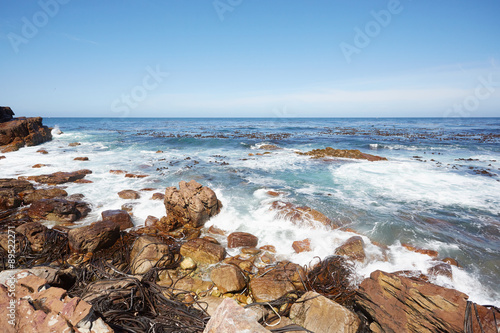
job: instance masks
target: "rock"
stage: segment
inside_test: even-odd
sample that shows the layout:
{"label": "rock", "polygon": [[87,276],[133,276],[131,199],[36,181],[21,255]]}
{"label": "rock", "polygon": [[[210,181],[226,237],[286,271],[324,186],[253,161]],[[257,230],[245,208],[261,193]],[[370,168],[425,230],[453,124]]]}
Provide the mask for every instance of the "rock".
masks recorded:
{"label": "rock", "polygon": [[99,280],[89,283],[85,289],[85,291],[82,296],[82,299],[87,302],[92,303],[96,299],[100,297],[104,297],[112,295],[116,297],[117,296],[121,296],[123,297],[130,296],[132,288],[137,286],[138,279],[131,277],[122,277],[124,278],[108,280],[107,279]]}
{"label": "rock", "polygon": [[432,257],[435,258],[438,256],[438,252],[433,250],[426,249],[422,249],[408,244],[404,244],[403,242],[402,246],[408,250],[414,252],[427,255]]}
{"label": "rock", "polygon": [[77,157],[73,159],[76,161],[89,161],[89,158],[87,157]]}
{"label": "rock", "polygon": [[329,157],[337,157],[355,159],[362,159],[370,161],[376,161],[387,160],[387,158],[369,154],[363,153],[358,150],[348,150],[334,149],[330,147],[326,147],[325,149],[315,149],[311,151],[307,152],[298,152],[299,155],[305,155],[310,156],[315,159]]}
{"label": "rock", "polygon": [[37,152],[43,154],[48,154],[48,151],[44,149],[40,149],[35,152]]}
{"label": "rock", "polygon": [[220,243],[213,237],[209,236],[206,236],[202,237],[202,238],[210,242],[215,244],[219,244],[220,246]]}
{"label": "rock", "polygon": [[52,140],[51,130],[47,126],[43,126],[41,117],[35,117],[33,118],[23,118],[15,119],[5,122],[0,122],[0,151],[5,152],[15,151],[24,146],[34,146]]}
{"label": "rock", "polygon": [[270,196],[275,197],[277,197],[281,194],[279,192],[273,191],[267,191],[267,194]]}
{"label": "rock", "polygon": [[449,264],[453,266],[460,267],[462,267],[455,259],[447,257],[448,258],[444,258],[442,261]]}
{"label": "rock", "polygon": [[296,264],[284,261],[285,262],[280,262],[270,269],[264,274],[252,279],[249,284],[250,289],[256,302],[267,302],[278,299],[289,292],[297,290],[304,290],[304,287],[302,283],[306,278],[305,273],[302,267]]}
{"label": "rock", "polygon": [[58,172],[51,174],[35,176],[30,176],[26,178],[39,183],[53,185],[66,183],[71,182],[75,182],[76,180],[83,179],[87,174],[91,174],[93,171],[86,169],[76,171],[72,172]]}
{"label": "rock", "polygon": [[210,296],[206,296],[204,297],[200,297],[197,302],[194,306],[205,312],[210,316],[213,316],[218,306],[222,303],[225,298],[219,297]]}
{"label": "rock", "polygon": [[212,282],[208,281],[204,281],[199,278],[194,278],[190,276],[186,276],[185,272],[177,270],[163,270],[159,275],[159,279],[158,283],[159,285],[171,288],[175,285],[175,289],[182,293],[186,291],[205,295],[212,290],[214,286]]}
{"label": "rock", "polygon": [[262,333],[269,333],[270,331],[261,326],[256,319],[253,312],[249,309],[245,309],[239,306],[236,301],[230,298],[225,298],[217,308],[215,312],[207,324],[203,333]]}
{"label": "rock", "polygon": [[13,276],[19,279],[25,277],[29,275],[33,275],[45,280],[44,283],[46,282],[52,286],[60,286],[63,282],[60,280],[69,278],[62,273],[61,274],[59,269],[54,268],[46,266],[39,266],[28,269],[21,269],[5,270],[0,273],[0,284],[6,285],[7,281]]}
{"label": "rock", "polygon": [[38,222],[28,222],[30,223],[25,223],[16,228],[17,232],[24,235],[30,243],[31,247],[34,252],[41,252],[45,245],[46,239],[46,235],[48,228]]}
{"label": "rock", "polygon": [[311,251],[311,248],[310,239],[305,239],[301,241],[295,241],[292,243],[292,247],[296,253],[306,252]]}
{"label": "rock", "polygon": [[166,189],[164,203],[167,213],[167,217],[160,220],[156,227],[163,231],[170,231],[185,225],[193,227],[201,227],[211,217],[219,213],[222,207],[222,203],[217,198],[214,192],[209,188],[201,185],[192,179],[189,183],[182,181],[179,184],[179,190],[175,187],[170,187]]}
{"label": "rock", "polygon": [[212,226],[209,227],[207,231],[209,233],[219,235],[225,235],[226,233],[225,231],[218,228],[212,225]]}
{"label": "rock", "polygon": [[23,191],[20,195],[22,196],[24,204],[30,204],[36,201],[45,199],[62,198],[67,197],[68,193],[64,190],[60,188],[54,187],[52,188],[42,189]]}
{"label": "rock", "polygon": [[12,120],[14,115],[14,113],[10,107],[8,107],[0,106],[0,123],[6,122]]}
{"label": "rock", "polygon": [[[459,291],[438,286],[421,280],[409,278],[379,271],[375,271],[366,279],[360,285],[356,299],[357,304],[372,322],[369,327],[375,332],[410,332],[414,333],[421,332],[463,332],[467,305],[467,296]],[[484,332],[495,332],[493,312],[482,306],[475,304]],[[474,306],[472,306],[471,318],[474,332],[480,332],[479,325],[474,314]]]}
{"label": "rock", "polygon": [[101,221],[90,224],[90,225],[72,229],[68,233],[68,237],[70,248],[76,252],[94,252],[98,250],[110,247],[116,242],[120,235],[120,226],[112,221]]}
{"label": "rock", "polygon": [[259,254],[260,252],[261,254],[261,250],[254,247],[246,247],[241,249],[241,253],[244,254],[254,256]]}
{"label": "rock", "polygon": [[128,202],[130,203],[126,203],[121,206],[121,210],[128,212],[132,217],[133,213],[133,211],[136,206],[136,203],[132,203]]}
{"label": "rock", "polygon": [[271,245],[265,245],[260,247],[259,248],[259,249],[267,251],[272,253],[276,253],[276,249],[275,246]]}
{"label": "rock", "polygon": [[428,269],[428,270],[427,274],[433,276],[441,275],[450,278],[448,279],[452,279],[452,269],[450,264],[446,263],[443,262],[436,265]]}
{"label": "rock", "polygon": [[237,267],[233,265],[222,265],[212,270],[210,277],[214,283],[222,293],[233,292],[237,292],[242,290],[246,286],[246,282],[243,274],[241,270]]}
{"label": "rock", "polygon": [[179,265],[180,268],[184,270],[192,270],[196,269],[197,266],[193,259],[187,257],[183,259]]}
{"label": "rock", "polygon": [[164,194],[160,193],[154,193],[151,198],[151,200],[164,200]]}
{"label": "rock", "polygon": [[119,225],[120,226],[120,230],[123,230],[134,227],[134,225],[130,216],[129,213],[123,210],[106,210],[101,213],[101,214],[103,221],[111,221]]}
{"label": "rock", "polygon": [[140,197],[140,193],[136,191],[132,190],[123,190],[119,192],[118,193],[119,197],[123,199],[132,199],[130,200],[139,199]]}
{"label": "rock", "polygon": [[68,145],[69,147],[73,147],[81,145],[81,143],[77,142],[72,142],[74,143],[69,143]]}
{"label": "rock", "polygon": [[5,157],[7,156],[1,155],[0,156],[0,160],[7,158]]}
{"label": "rock", "polygon": [[44,199],[32,203],[27,212],[29,217],[36,221],[45,220],[63,222],[74,222],[86,216],[91,210],[86,202],[70,201],[63,199]]}
{"label": "rock", "polygon": [[300,226],[304,226],[312,228],[315,228],[319,225],[323,225],[329,228],[338,228],[339,226],[335,224],[328,218],[325,215],[318,211],[306,206],[296,206],[291,203],[287,203],[280,201],[274,201],[271,206],[270,210],[275,210],[277,213],[277,217],[284,218],[289,220],[293,223]]}
{"label": "rock", "polygon": [[134,174],[129,173],[124,175],[126,176],[124,177],[129,178],[143,178],[148,177],[148,175],[144,175]]}
{"label": "rock", "polygon": [[156,266],[161,267],[165,266],[171,263],[173,259],[173,255],[170,255],[170,250],[167,244],[163,243],[160,239],[150,236],[141,236],[135,240],[130,254],[131,262],[131,268],[132,274],[144,274],[152,268]]}
{"label": "rock", "polygon": [[45,167],[48,165],[44,164],[36,164],[31,167],[33,168],[40,168]]}
{"label": "rock", "polygon": [[113,174],[125,174],[126,172],[127,171],[119,170],[110,170],[109,172]]}
{"label": "rock", "polygon": [[153,216],[149,215],[146,219],[144,223],[145,226],[148,227],[154,226],[159,220],[159,219]]}
{"label": "rock", "polygon": [[354,236],[349,238],[346,242],[335,250],[335,254],[338,255],[345,256],[354,261],[358,261],[363,262],[366,257],[364,249],[364,243],[363,239],[359,236]]}
{"label": "rock", "polygon": [[224,247],[210,242],[206,240],[197,238],[189,241],[183,244],[180,249],[180,253],[185,257],[189,257],[193,259],[196,263],[207,264],[213,264],[217,263],[221,261],[225,258],[226,254]]}
{"label": "rock", "polygon": [[275,150],[282,149],[278,147],[278,146],[270,144],[267,144],[260,146],[259,149],[264,150]]}
{"label": "rock", "polygon": [[295,323],[315,333],[356,333],[360,324],[360,320],[354,313],[335,302],[313,291],[310,291],[306,293],[292,305],[290,312],[290,319]]}
{"label": "rock", "polygon": [[228,248],[245,247],[256,247],[258,243],[258,238],[255,236],[249,233],[241,232],[233,232],[227,237],[228,247]]}
{"label": "rock", "polygon": [[23,199],[20,195],[21,192],[29,190],[34,190],[33,185],[29,181],[5,178],[1,178],[0,181],[0,211],[19,207],[23,203]]}

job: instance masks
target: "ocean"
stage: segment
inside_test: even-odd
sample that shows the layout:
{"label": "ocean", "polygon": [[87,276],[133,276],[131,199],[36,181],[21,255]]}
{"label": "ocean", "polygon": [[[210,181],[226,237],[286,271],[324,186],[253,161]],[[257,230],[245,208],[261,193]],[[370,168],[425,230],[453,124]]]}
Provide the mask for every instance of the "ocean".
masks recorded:
{"label": "ocean", "polygon": [[[44,118],[44,124],[54,128],[52,141],[39,146],[23,148],[0,161],[0,178],[45,174],[60,171],[89,169],[94,172],[86,177],[92,184],[65,184],[68,194],[82,193],[92,206],[92,213],[78,224],[90,223],[99,219],[101,211],[120,208],[125,202],[134,204],[133,219],[136,226],[141,226],[148,215],[159,217],[166,215],[163,201],[150,200],[152,192],[142,192],[141,198],[133,201],[121,199],[117,194],[120,190],[152,188],[161,193],[169,186],[177,186],[180,181],[193,179],[214,190],[224,207],[221,213],[207,222],[207,226],[213,225],[228,232],[239,231],[249,232],[259,237],[259,245],[275,245],[279,258],[306,265],[333,254],[335,249],[353,235],[360,234],[365,242],[366,261],[355,265],[357,283],[374,271],[420,270],[425,273],[440,259],[447,257],[455,258],[463,268],[452,266],[452,278],[441,276],[431,277],[431,282],[465,292],[476,303],[500,306],[500,118],[226,118]],[[323,213],[342,228],[333,230],[297,225],[278,217],[269,208],[275,200],[311,207]],[[372,162],[360,160],[332,159],[315,159],[295,153],[326,147],[341,149],[358,149],[362,152],[387,157],[387,161]],[[311,239],[311,251],[297,254],[292,247],[293,241]],[[402,243],[439,252],[437,259],[407,250]],[[149,176],[144,178],[128,178],[108,172],[117,169]],[[276,145],[279,149],[271,150],[259,149],[265,145]],[[75,157],[88,157],[90,161],[73,161]],[[43,155],[35,152],[42,147],[50,153]],[[278,198],[268,195],[269,190],[280,193]],[[387,246],[386,256],[376,242]],[[48,165],[38,169],[31,167],[39,163]],[[80,142],[79,146],[67,146],[73,142]]]}

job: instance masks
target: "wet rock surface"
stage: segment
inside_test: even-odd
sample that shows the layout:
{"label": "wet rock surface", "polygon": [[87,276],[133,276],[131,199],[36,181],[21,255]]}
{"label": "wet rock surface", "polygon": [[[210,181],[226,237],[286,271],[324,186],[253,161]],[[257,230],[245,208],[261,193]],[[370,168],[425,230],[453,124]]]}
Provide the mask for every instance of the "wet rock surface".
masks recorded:
{"label": "wet rock surface", "polygon": [[387,158],[369,154],[360,152],[359,150],[348,150],[336,149],[329,147],[324,148],[326,149],[315,149],[311,151],[307,152],[299,152],[298,155],[306,155],[316,159],[330,157],[336,157],[354,159],[361,159],[371,161],[380,161],[387,160]]}
{"label": "wet rock surface", "polygon": [[338,228],[338,225],[336,224],[323,214],[316,210],[306,206],[297,206],[293,204],[288,202],[278,201],[274,201],[272,204],[270,209],[277,212],[277,216],[283,218],[290,220],[293,223],[302,226],[307,226],[312,228],[316,228],[320,225],[323,225],[329,228]]}
{"label": "wet rock surface", "polygon": [[8,152],[15,151],[25,146],[34,146],[43,143],[52,139],[51,131],[48,127],[43,125],[41,117],[29,118],[12,118],[13,112],[8,108],[2,107],[0,117],[4,120],[0,122],[0,152]]}
{"label": "wet rock surface", "polygon": [[32,203],[27,212],[29,217],[36,221],[45,220],[63,222],[74,222],[88,215],[91,209],[85,202],[75,201],[71,201],[63,199],[41,199],[43,200],[36,201]]}
{"label": "wet rock surface", "polygon": [[87,175],[92,173],[92,171],[87,169],[77,170],[79,171],[69,172],[58,172],[51,174],[42,175],[36,176],[30,176],[26,179],[29,180],[44,184],[54,185],[72,182],[82,179]]}

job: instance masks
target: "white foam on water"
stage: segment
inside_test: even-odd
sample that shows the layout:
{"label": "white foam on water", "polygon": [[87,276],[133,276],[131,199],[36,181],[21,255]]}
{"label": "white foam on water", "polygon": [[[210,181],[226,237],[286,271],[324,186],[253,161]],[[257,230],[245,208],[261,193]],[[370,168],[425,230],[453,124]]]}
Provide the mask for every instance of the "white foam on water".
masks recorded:
{"label": "white foam on water", "polygon": [[448,172],[427,164],[419,162],[387,161],[367,162],[346,164],[336,168],[331,169],[333,180],[344,188],[350,190],[346,193],[341,191],[336,194],[346,195],[355,204],[360,198],[366,200],[367,196],[375,197],[380,202],[387,200],[394,202],[420,203],[432,206],[457,206],[467,208],[474,208],[486,210],[494,214],[500,214],[500,182],[493,181],[486,177]]}

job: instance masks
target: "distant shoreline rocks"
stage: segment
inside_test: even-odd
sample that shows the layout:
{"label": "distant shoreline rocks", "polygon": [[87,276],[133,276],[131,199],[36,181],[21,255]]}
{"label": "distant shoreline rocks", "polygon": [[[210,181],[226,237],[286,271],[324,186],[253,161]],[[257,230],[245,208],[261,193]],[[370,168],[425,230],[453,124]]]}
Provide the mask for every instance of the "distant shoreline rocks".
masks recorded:
{"label": "distant shoreline rocks", "polygon": [[43,125],[41,117],[36,117],[26,118],[24,117],[14,118],[14,113],[10,107],[0,107],[0,152],[4,153],[16,151],[25,146],[34,146],[52,140],[51,128]]}

